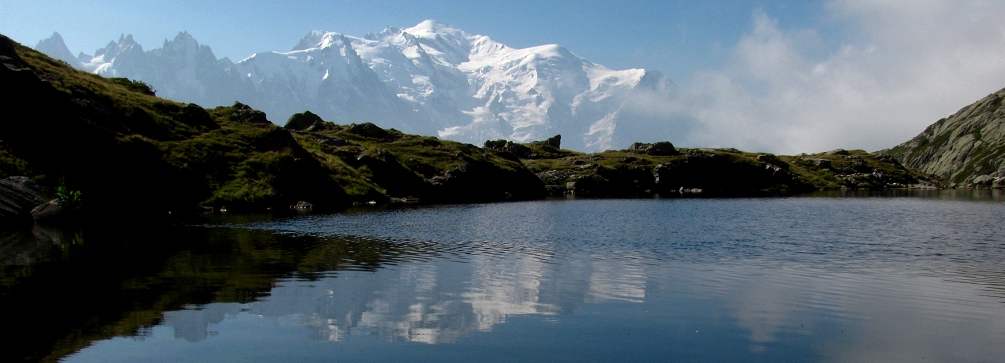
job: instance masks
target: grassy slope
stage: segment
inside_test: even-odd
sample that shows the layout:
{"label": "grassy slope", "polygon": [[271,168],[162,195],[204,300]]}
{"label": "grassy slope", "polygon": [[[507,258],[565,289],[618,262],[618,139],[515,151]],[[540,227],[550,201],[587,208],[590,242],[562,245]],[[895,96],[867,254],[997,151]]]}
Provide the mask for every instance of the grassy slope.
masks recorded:
{"label": "grassy slope", "polygon": [[[0,160],[0,176],[26,173],[50,188],[64,181],[71,188],[83,190],[87,208],[156,211],[191,208],[200,203],[248,205],[276,205],[297,197],[297,187],[315,186],[326,191],[312,193],[328,200],[338,200],[345,195],[319,166],[308,162],[296,163],[297,155],[307,153],[294,142],[282,143],[281,129],[270,123],[243,122],[233,119],[234,107],[219,108],[208,112],[199,107],[157,98],[142,85],[127,80],[109,79],[79,71],[21,45],[15,45],[16,52],[31,71],[4,74],[9,86],[22,91],[6,104],[10,113],[34,116],[7,122],[0,133],[0,142],[4,147]],[[284,180],[281,171],[290,171],[294,180]]]}
{"label": "grassy slope", "polygon": [[[370,124],[345,126],[326,123],[325,127],[309,131],[293,131],[297,141],[313,154],[328,169],[335,171],[335,177],[350,195],[368,197],[404,197],[411,196],[438,201],[457,201],[455,197],[460,197],[464,200],[489,200],[505,198],[504,193],[509,193],[512,198],[525,199],[543,196],[543,185],[517,160],[510,160],[495,155],[473,145],[438,139],[433,137],[404,134],[394,129],[380,130]],[[447,175],[455,175],[460,168],[470,169],[479,186],[469,191],[453,189],[450,180],[440,180]],[[357,130],[366,128],[375,129],[378,135],[369,135]],[[517,184],[508,185],[500,181],[510,181]],[[493,182],[492,178],[502,178]]]}
{"label": "grassy slope", "polygon": [[[10,87],[20,90],[19,96],[4,101],[11,114],[30,114],[36,117],[9,122],[0,132],[0,176],[27,175],[52,188],[61,183],[83,191],[87,208],[113,210],[117,208],[151,211],[186,210],[200,204],[239,210],[259,210],[290,205],[298,200],[308,200],[318,206],[337,207],[351,202],[413,196],[432,201],[458,202],[537,198],[543,196],[543,186],[520,162],[497,157],[471,145],[377,129],[391,137],[369,137],[351,130],[357,125],[328,127],[317,132],[292,132],[268,122],[264,114],[240,104],[208,110],[155,97],[144,84],[123,79],[109,79],[79,71],[10,40],[19,59],[7,58],[13,68],[30,68],[2,74]],[[339,145],[324,144],[318,140],[342,139]]]}
{"label": "grassy slope", "polygon": [[[784,156],[745,152],[733,149],[681,149],[679,155],[655,156],[620,150],[614,150],[588,154],[564,150],[557,154],[553,153],[544,158],[523,160],[529,168],[544,180],[553,194],[567,193],[572,189],[577,194],[605,196],[642,195],[672,191],[678,187],[708,189],[705,191],[734,192],[801,192],[819,190],[909,188],[940,185],[939,179],[904,168],[892,158],[859,150],[837,150],[825,153]],[[715,165],[707,164],[698,173],[713,175],[713,178],[678,178],[672,189],[660,188],[654,179],[649,179],[659,165],[681,167],[689,159],[716,160]],[[787,172],[791,180],[770,177],[774,167]],[[716,169],[729,168],[727,173],[715,176]],[[538,151],[541,145],[523,144]],[[584,189],[580,186],[585,180],[589,185]]]}

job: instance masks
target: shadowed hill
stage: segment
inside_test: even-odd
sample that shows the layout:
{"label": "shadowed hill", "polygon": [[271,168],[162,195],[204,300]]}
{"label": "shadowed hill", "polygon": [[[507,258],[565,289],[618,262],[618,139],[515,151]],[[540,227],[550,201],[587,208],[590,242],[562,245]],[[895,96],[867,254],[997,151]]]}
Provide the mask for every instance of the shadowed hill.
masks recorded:
{"label": "shadowed hill", "polygon": [[[543,184],[519,162],[500,158],[471,145],[403,134],[368,124],[339,126],[292,132],[271,123],[264,113],[241,103],[209,110],[158,98],[145,83],[118,78],[108,79],[80,71],[0,36],[0,78],[8,96],[0,100],[6,120],[0,128],[0,177],[24,175],[49,188],[62,184],[83,192],[87,209],[93,211],[134,211],[160,213],[190,210],[201,204],[241,211],[284,208],[303,199],[320,208],[336,208],[354,202],[412,196],[435,202],[459,202],[538,198],[544,195]],[[332,140],[344,140],[333,149]]]}
{"label": "shadowed hill", "polygon": [[83,191],[88,209],[94,211],[162,212],[191,208],[202,202],[281,205],[300,197],[303,191],[312,190],[311,196],[327,201],[343,200],[347,196],[314,160],[301,158],[309,155],[289,135],[267,121],[261,113],[239,104],[207,111],[195,105],[186,105],[158,98],[145,84],[124,79],[108,79],[84,73],[0,36],[0,74],[7,96],[0,100],[6,121],[0,127],[0,175],[31,175],[38,183],[52,187],[60,183]]}

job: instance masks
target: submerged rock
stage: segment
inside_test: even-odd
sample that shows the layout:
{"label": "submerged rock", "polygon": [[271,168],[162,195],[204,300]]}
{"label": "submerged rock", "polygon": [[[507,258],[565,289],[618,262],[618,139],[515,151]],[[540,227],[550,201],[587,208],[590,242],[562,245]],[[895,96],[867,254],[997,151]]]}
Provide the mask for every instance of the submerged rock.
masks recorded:
{"label": "submerged rock", "polygon": [[41,204],[30,211],[31,215],[37,224],[54,225],[66,222],[72,219],[77,211],[72,208],[68,208],[60,199],[53,199],[47,203]]}

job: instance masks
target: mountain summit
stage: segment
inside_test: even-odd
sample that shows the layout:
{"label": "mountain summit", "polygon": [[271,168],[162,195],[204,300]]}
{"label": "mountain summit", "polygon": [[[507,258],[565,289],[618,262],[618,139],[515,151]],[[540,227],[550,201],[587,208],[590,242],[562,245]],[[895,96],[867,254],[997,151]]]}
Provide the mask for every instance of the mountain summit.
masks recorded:
{"label": "mountain summit", "polygon": [[[360,37],[318,30],[309,33],[287,52],[260,52],[236,63],[215,57],[208,46],[200,45],[190,34],[182,33],[158,49],[145,51],[128,35],[95,52],[95,56],[80,55],[79,67],[98,74],[140,80],[153,86],[162,97],[209,106],[227,105],[238,99],[267,112],[275,120],[283,119],[308,109],[325,119],[343,124],[369,122],[406,131],[478,144],[489,139],[506,139],[524,142],[562,133],[565,146],[577,150],[600,150],[626,146],[632,141],[655,141],[672,138],[669,125],[646,112],[653,102],[667,102],[673,98],[673,84],[659,73],[640,69],[612,70],[584,59],[561,46],[552,44],[520,49],[512,48],[482,35],[473,35],[444,23],[428,20],[404,30],[392,27]],[[60,39],[49,40],[37,49],[60,58],[70,53],[59,49]]]}
{"label": "mountain summit", "polygon": [[55,59],[59,59],[76,68],[83,68],[80,63],[67,47],[62,37],[58,32],[54,32],[50,37],[42,40],[35,46],[35,49]]}

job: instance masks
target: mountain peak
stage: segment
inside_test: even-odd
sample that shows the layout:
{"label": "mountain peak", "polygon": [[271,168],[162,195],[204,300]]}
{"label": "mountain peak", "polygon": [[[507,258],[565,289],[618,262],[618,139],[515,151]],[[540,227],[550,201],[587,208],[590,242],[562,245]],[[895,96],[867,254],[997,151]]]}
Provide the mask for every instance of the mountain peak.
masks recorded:
{"label": "mountain peak", "polygon": [[174,40],[177,41],[187,41],[185,42],[191,41],[195,41],[194,37],[186,31],[182,31],[177,34]]}
{"label": "mountain peak", "polygon": [[56,31],[54,31],[52,35],[48,38],[42,41],[50,40],[53,41],[64,42],[64,40],[60,34]]}
{"label": "mountain peak", "polygon": [[120,40],[119,38],[118,44],[125,44],[127,45],[132,44],[136,44],[136,43],[132,35],[133,34],[122,34],[124,35],[120,35]]}
{"label": "mountain peak", "polygon": [[345,43],[345,36],[341,33],[318,30],[313,30],[304,37],[300,41],[296,46],[291,49],[291,51],[300,51],[315,48],[324,48],[332,46],[332,45]]}
{"label": "mountain peak", "polygon": [[457,28],[445,23],[434,20],[426,20],[413,27],[402,30],[404,31],[418,37],[429,38],[434,38],[438,35],[446,37],[468,37],[467,33]]}
{"label": "mountain peak", "polygon": [[[166,49],[170,48],[177,49],[195,49],[199,48],[199,44],[197,40],[190,34],[186,31],[182,31],[177,34],[173,40],[167,40],[166,38],[162,47]],[[129,37],[129,41],[133,41],[131,35]]]}
{"label": "mountain peak", "polygon": [[311,30],[305,37],[301,39],[299,43],[290,50],[295,51],[308,49],[316,47],[320,44],[324,37],[328,32],[323,30]]}
{"label": "mountain peak", "polygon": [[50,37],[42,40],[35,46],[35,49],[54,58],[61,60],[77,68],[81,68],[80,63],[72,54],[65,44],[64,40],[58,32],[54,32]]}

